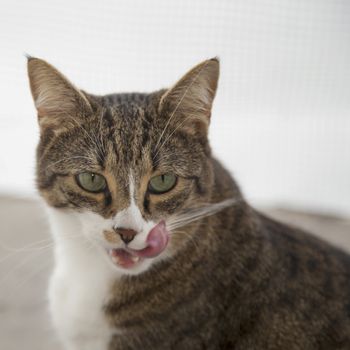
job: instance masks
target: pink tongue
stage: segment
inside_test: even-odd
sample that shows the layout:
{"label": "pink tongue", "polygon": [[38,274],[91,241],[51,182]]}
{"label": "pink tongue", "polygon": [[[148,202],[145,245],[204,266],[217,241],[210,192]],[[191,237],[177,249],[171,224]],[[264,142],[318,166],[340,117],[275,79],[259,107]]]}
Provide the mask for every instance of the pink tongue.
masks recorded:
{"label": "pink tongue", "polygon": [[154,227],[149,233],[146,241],[147,247],[141,250],[137,250],[129,249],[134,255],[144,258],[150,258],[158,256],[166,247],[168,243],[169,239],[169,233],[165,226],[165,222],[162,221]]}
{"label": "pink tongue", "polygon": [[136,250],[129,248],[125,249],[121,248],[110,250],[110,256],[118,259],[117,263],[125,268],[131,268],[137,263],[136,256],[140,258],[150,258],[158,256],[166,247],[168,243],[169,239],[169,233],[165,227],[165,223],[166,222],[162,221],[154,227],[149,233],[146,241],[147,247],[141,250]]}

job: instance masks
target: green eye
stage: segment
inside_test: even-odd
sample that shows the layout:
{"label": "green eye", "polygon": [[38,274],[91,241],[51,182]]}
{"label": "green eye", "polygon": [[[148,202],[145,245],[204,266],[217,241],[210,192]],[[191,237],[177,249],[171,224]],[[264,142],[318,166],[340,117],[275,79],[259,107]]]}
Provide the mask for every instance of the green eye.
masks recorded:
{"label": "green eye", "polygon": [[176,186],[177,178],[174,174],[169,173],[171,174],[164,174],[151,178],[150,183],[149,181],[148,189],[151,193],[156,194],[161,194],[169,191]]}
{"label": "green eye", "polygon": [[76,180],[79,186],[85,190],[91,192],[95,192],[95,193],[103,191],[106,187],[106,182],[105,178],[101,175],[93,173],[87,172],[83,172],[85,173],[81,173],[76,176]]}

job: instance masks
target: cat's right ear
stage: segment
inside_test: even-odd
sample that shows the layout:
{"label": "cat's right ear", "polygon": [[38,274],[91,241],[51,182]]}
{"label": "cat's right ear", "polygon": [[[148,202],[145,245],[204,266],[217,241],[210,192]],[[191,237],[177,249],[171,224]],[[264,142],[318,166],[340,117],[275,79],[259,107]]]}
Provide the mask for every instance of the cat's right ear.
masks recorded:
{"label": "cat's right ear", "polygon": [[38,114],[39,124],[42,130],[49,126],[55,128],[63,125],[67,122],[69,117],[74,118],[84,115],[92,111],[91,105],[83,93],[76,88],[55,68],[42,59],[28,57],[28,73],[31,91]]}

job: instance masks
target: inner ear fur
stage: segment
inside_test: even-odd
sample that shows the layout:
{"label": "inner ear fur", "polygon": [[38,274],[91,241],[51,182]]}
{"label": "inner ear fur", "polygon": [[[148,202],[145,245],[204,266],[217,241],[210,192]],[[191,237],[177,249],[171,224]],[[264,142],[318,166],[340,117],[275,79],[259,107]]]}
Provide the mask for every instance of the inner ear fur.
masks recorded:
{"label": "inner ear fur", "polygon": [[219,75],[219,60],[216,58],[212,58],[197,65],[188,72],[171,88],[167,90],[161,98],[159,105],[159,111],[161,115],[166,115],[166,118],[169,118],[169,122],[174,123],[180,127],[184,128],[191,132],[198,132],[207,131],[209,125],[213,101],[216,93]]}

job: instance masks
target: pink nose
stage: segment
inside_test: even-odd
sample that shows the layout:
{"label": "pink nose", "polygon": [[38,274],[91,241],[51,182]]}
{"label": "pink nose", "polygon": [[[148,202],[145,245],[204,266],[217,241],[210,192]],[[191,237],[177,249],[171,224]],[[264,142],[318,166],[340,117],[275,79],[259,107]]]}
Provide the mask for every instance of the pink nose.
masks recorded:
{"label": "pink nose", "polygon": [[122,241],[126,244],[130,243],[134,238],[136,236],[137,232],[131,229],[128,229],[120,227],[114,227],[114,231],[121,237]]}

